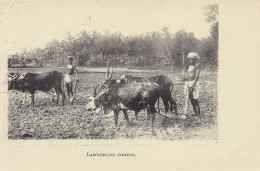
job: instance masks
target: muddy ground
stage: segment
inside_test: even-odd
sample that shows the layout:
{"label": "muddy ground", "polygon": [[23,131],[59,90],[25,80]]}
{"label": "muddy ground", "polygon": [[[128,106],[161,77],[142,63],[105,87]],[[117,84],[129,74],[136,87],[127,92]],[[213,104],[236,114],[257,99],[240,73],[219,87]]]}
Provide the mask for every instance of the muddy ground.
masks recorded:
{"label": "muddy ground", "polygon": [[[63,107],[61,104],[57,105],[51,101],[51,96],[47,94],[39,92],[36,93],[35,107],[22,104],[23,96],[21,92],[9,91],[8,134],[8,139],[149,139],[172,140],[192,139],[193,140],[217,140],[217,111],[218,107],[217,100],[217,73],[202,72],[199,82],[200,88],[200,96],[199,100],[201,109],[202,120],[201,124],[192,119],[184,121],[177,118],[171,119],[158,114],[156,116],[154,129],[152,132],[151,123],[146,126],[146,111],[141,112],[137,121],[134,118],[134,113],[129,112],[129,117],[132,122],[132,126],[128,126],[123,116],[120,112],[118,128],[114,128],[114,120],[113,115],[103,115],[102,112],[96,113],[90,111],[86,111],[85,106],[87,102],[87,96],[93,93],[94,86],[103,81],[105,77],[105,73],[98,70],[91,70],[84,68],[79,68],[79,75],[80,81],[77,87],[76,101],[71,105],[68,101]],[[138,76],[150,76],[158,74],[163,74],[169,77],[175,83],[181,83],[182,74],[169,71],[153,71],[149,72],[139,71],[132,71],[120,69],[115,69],[113,77],[116,78],[124,74],[128,74]],[[184,98],[183,85],[178,84],[174,86],[173,92],[173,96],[178,106],[179,113],[183,113]],[[39,72],[53,69],[20,69],[20,72]],[[160,108],[163,110],[163,105],[161,100]],[[190,114],[193,114],[192,108],[190,106]],[[65,71],[59,67],[58,71]],[[15,70],[10,69],[9,72],[14,72]]]}

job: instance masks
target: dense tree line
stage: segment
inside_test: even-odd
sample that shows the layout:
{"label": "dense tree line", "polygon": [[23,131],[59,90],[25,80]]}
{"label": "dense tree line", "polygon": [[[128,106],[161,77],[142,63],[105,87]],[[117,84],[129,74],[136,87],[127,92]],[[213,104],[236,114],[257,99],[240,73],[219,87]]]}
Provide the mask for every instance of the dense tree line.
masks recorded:
{"label": "dense tree line", "polygon": [[211,24],[210,36],[201,39],[197,39],[194,34],[181,30],[173,34],[169,32],[168,28],[164,27],[161,32],[149,32],[145,34],[125,36],[120,33],[109,33],[108,31],[103,34],[93,31],[89,32],[83,31],[76,35],[72,35],[69,33],[65,40],[60,41],[54,40],[46,44],[46,47],[42,48],[37,48],[30,50],[23,50],[22,52],[8,56],[11,62],[11,58],[18,57],[23,64],[33,63],[38,67],[51,65],[58,66],[64,66],[66,62],[67,56],[71,55],[75,57],[78,65],[81,66],[122,66],[158,68],[163,67],[182,68],[183,56],[186,56],[191,51],[199,53],[203,67],[207,69],[216,69],[218,64],[218,22],[217,18],[218,12],[218,7],[213,5],[214,6],[208,6],[206,10],[208,12],[206,20]]}

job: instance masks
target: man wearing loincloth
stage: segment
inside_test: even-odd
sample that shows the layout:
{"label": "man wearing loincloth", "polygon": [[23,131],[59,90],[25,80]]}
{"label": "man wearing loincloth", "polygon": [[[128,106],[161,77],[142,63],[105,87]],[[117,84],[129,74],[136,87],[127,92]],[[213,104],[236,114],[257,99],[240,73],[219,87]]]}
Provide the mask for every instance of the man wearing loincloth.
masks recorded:
{"label": "man wearing loincloth", "polygon": [[188,58],[189,64],[187,72],[184,78],[183,77],[183,81],[185,81],[184,90],[185,100],[184,113],[181,117],[182,119],[186,119],[188,115],[189,104],[189,100],[191,102],[195,114],[198,118],[199,121],[200,119],[200,108],[198,100],[199,92],[199,87],[198,82],[197,84],[200,74],[200,69],[201,71],[199,57],[197,53],[192,52],[188,54]]}
{"label": "man wearing loincloth", "polygon": [[[74,82],[76,85],[76,80],[77,82],[79,81],[78,76],[78,71],[76,65],[73,65],[73,58],[72,56],[68,56],[68,63],[70,63],[66,66],[67,70],[66,75],[65,73],[64,82],[65,80],[67,91],[69,101],[70,99],[70,93],[73,98],[74,98],[73,94],[74,92],[75,93],[75,88],[76,88],[75,86],[74,91],[73,93],[73,86]],[[74,72],[76,73],[76,77],[73,76]]]}

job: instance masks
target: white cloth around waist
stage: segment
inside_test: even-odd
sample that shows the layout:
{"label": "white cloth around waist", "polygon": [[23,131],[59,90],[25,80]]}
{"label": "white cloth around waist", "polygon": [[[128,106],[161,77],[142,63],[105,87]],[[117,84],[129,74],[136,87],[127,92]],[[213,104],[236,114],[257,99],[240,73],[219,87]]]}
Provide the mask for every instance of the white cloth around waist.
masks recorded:
{"label": "white cloth around waist", "polygon": [[75,82],[76,80],[76,78],[72,75],[65,74],[64,81],[67,83]]}
{"label": "white cloth around waist", "polygon": [[[185,83],[184,90],[184,94],[185,96],[189,96],[189,89],[193,86],[191,85],[195,82],[193,81],[186,81]],[[193,97],[194,99],[198,99],[199,95],[199,86],[198,82],[197,82],[194,87],[193,93]]]}

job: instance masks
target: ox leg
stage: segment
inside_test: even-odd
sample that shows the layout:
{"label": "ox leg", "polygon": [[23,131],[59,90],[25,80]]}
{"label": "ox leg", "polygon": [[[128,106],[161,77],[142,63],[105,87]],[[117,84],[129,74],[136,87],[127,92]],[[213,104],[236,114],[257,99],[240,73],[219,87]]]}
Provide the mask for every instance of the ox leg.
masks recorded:
{"label": "ox leg", "polygon": [[67,91],[68,99],[70,99],[70,83],[66,83],[66,87]]}
{"label": "ox leg", "polygon": [[152,115],[152,127],[154,127],[154,123],[156,114],[156,111],[154,107],[150,109],[152,111],[150,111]]}
{"label": "ox leg", "polygon": [[157,100],[157,99],[158,98],[154,99],[153,100],[149,102],[149,104],[147,112],[148,114],[149,112],[150,118],[152,114],[152,129],[154,127],[154,123],[156,114],[155,104]]}
{"label": "ox leg", "polygon": [[26,96],[27,96],[25,92],[24,95],[24,101],[23,99],[22,104],[25,104],[26,102]]}
{"label": "ox leg", "polygon": [[129,126],[131,125],[129,121],[129,117],[128,116],[127,110],[124,109],[123,111],[125,119],[126,119]]}
{"label": "ox leg", "polygon": [[165,97],[162,97],[163,102],[165,107],[165,113],[167,113],[169,109],[169,99]]}
{"label": "ox leg", "polygon": [[35,96],[35,92],[31,92],[31,97],[32,105],[34,108],[34,102]]}
{"label": "ox leg", "polygon": [[57,98],[56,104],[58,104],[60,96],[60,90],[59,89],[55,89],[56,94]]}
{"label": "ox leg", "polygon": [[62,98],[62,105],[64,105],[64,102],[66,98],[65,94],[62,89],[61,87],[59,88],[57,88],[55,89],[57,97],[57,105],[59,100],[60,94]]}
{"label": "ox leg", "polygon": [[152,118],[152,129],[154,127],[155,115],[156,111],[154,107],[152,108],[148,108],[147,111],[147,124],[148,126],[151,116]]}
{"label": "ox leg", "polygon": [[56,102],[58,105],[59,98],[61,94],[62,100],[62,105],[64,105],[65,97],[66,99],[65,94],[62,90],[63,89],[57,89],[56,92],[57,98],[57,102]]}
{"label": "ox leg", "polygon": [[135,119],[138,120],[138,113],[139,112],[135,111]]}
{"label": "ox leg", "polygon": [[65,94],[61,89],[60,95],[61,93],[62,99],[62,105],[64,105],[65,99],[66,99]]}
{"label": "ox leg", "polygon": [[172,97],[169,99],[170,107],[170,111],[173,111],[174,110],[176,115],[180,115],[178,114],[177,105],[175,101],[174,101]]}
{"label": "ox leg", "polygon": [[173,106],[177,104],[175,102],[172,98],[171,96],[169,99],[170,108],[170,112],[171,110],[172,112],[174,107]]}
{"label": "ox leg", "polygon": [[147,110],[147,124],[148,126],[151,116],[151,114],[149,110]]}
{"label": "ox leg", "polygon": [[53,94],[52,96],[52,102],[54,102],[55,101],[54,96]]}
{"label": "ox leg", "polygon": [[149,125],[149,121],[150,121],[152,115],[152,111],[150,107],[148,107],[147,110],[147,125],[146,123],[147,127]]}
{"label": "ox leg", "polygon": [[113,111],[114,113],[115,125],[117,128],[118,124],[118,118],[119,110],[118,109],[114,109]]}

